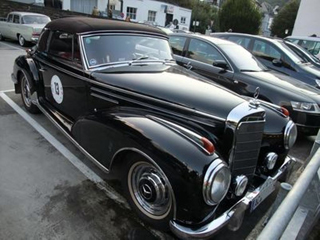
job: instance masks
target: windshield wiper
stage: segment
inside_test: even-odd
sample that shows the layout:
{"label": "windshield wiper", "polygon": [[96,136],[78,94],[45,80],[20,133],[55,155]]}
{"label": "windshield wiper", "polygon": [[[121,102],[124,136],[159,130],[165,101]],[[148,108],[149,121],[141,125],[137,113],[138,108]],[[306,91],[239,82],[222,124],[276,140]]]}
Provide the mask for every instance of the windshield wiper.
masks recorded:
{"label": "windshield wiper", "polygon": [[239,71],[244,72],[261,72],[258,70],[246,69],[242,69]]}
{"label": "windshield wiper", "polygon": [[149,56],[145,55],[142,56],[137,58],[132,59],[133,61],[137,61],[142,60],[149,59]]}

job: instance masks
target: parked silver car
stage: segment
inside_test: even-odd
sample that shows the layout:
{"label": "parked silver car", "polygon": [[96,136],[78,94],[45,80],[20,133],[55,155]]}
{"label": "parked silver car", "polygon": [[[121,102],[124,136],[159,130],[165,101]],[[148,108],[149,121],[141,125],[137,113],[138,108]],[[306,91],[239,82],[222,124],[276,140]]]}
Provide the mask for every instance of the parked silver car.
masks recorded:
{"label": "parked silver car", "polygon": [[51,20],[48,16],[41,14],[26,12],[12,12],[8,14],[6,21],[0,21],[0,40],[4,40],[6,38],[11,39],[18,40],[21,46],[25,46],[29,42],[36,43],[42,30],[47,23],[51,21]]}

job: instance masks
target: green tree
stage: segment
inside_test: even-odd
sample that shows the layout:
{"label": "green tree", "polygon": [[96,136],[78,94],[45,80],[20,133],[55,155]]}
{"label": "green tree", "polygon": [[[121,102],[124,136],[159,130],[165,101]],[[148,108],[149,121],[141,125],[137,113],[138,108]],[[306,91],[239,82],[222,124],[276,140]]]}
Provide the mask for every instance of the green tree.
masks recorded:
{"label": "green tree", "polygon": [[300,2],[301,1],[296,0],[292,0],[283,7],[278,14],[274,19],[271,26],[271,34],[283,38],[287,36],[292,34],[292,32],[297,14],[299,8]]}
{"label": "green tree", "polygon": [[219,16],[220,24],[220,31],[227,31],[231,28],[233,32],[237,32],[253,34],[258,34],[261,22],[262,16],[259,10],[254,1],[250,0],[227,0],[222,4]]}
{"label": "green tree", "polygon": [[[208,26],[212,27],[216,32],[218,29],[218,24],[217,26],[218,18],[218,13],[217,9],[208,3],[203,1],[195,0],[194,1],[190,1],[192,4],[191,8],[192,10],[191,23],[190,30],[193,31],[204,33]],[[199,22],[199,26],[194,27],[193,25],[193,21],[197,21]],[[209,26],[211,25],[211,21],[213,22],[213,26]]]}

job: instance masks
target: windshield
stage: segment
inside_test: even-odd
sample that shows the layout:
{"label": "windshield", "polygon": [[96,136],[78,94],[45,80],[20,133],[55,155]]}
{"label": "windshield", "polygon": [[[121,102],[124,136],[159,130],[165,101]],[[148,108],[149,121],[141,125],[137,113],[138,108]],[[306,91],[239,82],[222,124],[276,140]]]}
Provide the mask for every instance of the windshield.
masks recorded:
{"label": "windshield", "polygon": [[306,61],[295,53],[293,50],[284,43],[281,41],[275,41],[276,45],[291,59],[294,63],[305,63]]}
{"label": "windshield", "polygon": [[167,40],[162,38],[141,36],[133,35],[97,35],[91,36],[83,37],[83,43],[85,52],[86,60],[89,66],[90,67],[94,67],[109,64],[128,62],[137,61],[168,61],[172,60],[172,54],[171,49]]}
{"label": "windshield", "polygon": [[49,22],[50,22],[50,18],[46,16],[30,15],[26,15],[22,17],[22,23],[25,24],[45,24]]}
{"label": "windshield", "polygon": [[219,46],[231,60],[240,71],[266,71],[267,69],[264,65],[259,62],[251,53],[242,47],[238,45],[234,44],[221,44]]}
{"label": "windshield", "polygon": [[319,59],[311,54],[311,53],[306,50],[302,47],[298,45],[296,45],[290,42],[286,42],[285,40],[285,43],[289,48],[306,61],[309,62],[313,62],[320,63]]}

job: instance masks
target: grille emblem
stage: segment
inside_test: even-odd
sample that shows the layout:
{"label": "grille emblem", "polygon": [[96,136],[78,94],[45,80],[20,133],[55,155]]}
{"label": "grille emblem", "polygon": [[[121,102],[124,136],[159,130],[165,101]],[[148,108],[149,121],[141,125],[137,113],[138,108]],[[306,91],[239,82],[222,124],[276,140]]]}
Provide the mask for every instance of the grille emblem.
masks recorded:
{"label": "grille emblem", "polygon": [[258,86],[255,90],[255,91],[254,95],[253,95],[255,99],[257,99],[260,93],[260,89]]}
{"label": "grille emblem", "polygon": [[249,103],[250,107],[255,108],[259,107],[260,103],[260,101],[258,101],[258,98],[260,93],[260,89],[258,86],[255,90],[254,94],[253,95],[254,98],[249,101]]}

